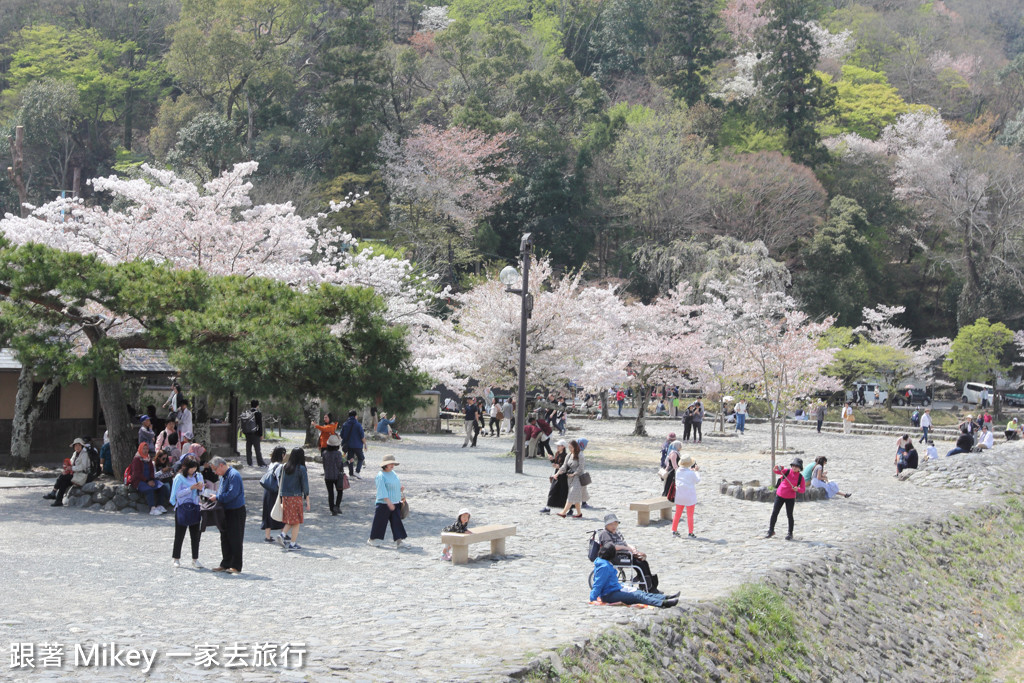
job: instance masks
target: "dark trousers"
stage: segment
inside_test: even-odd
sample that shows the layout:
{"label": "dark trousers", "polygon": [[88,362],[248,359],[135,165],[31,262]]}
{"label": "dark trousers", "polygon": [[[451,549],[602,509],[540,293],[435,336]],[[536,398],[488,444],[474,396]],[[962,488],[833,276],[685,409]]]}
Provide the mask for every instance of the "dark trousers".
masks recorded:
{"label": "dark trousers", "polygon": [[792,535],[794,527],[794,519],[793,510],[794,512],[795,499],[789,499],[776,496],[770,520],[769,533],[773,533],[779,513],[783,505],[785,505],[788,522],[789,535]]}
{"label": "dark trousers", "polygon": [[489,424],[489,428],[491,436],[495,435],[495,426],[497,426],[497,435],[500,436],[501,430],[501,421],[496,418],[498,417],[490,417]]}
{"label": "dark trousers", "polygon": [[247,464],[251,466],[253,463],[253,450],[255,450],[256,458],[258,466],[263,467],[265,463],[262,457],[261,448],[261,437],[257,434],[245,434],[246,450],[246,454]]}
{"label": "dark trousers", "polygon": [[[333,510],[336,505],[340,506],[343,497],[342,480],[335,480],[325,479],[325,484],[327,489],[329,500],[329,507]],[[335,491],[337,494],[337,502],[335,502]]]}
{"label": "dark trousers", "polygon": [[220,566],[226,569],[235,569],[240,571],[242,567],[246,510],[245,506],[233,509],[225,509],[223,527],[221,531],[221,542],[222,558]]}
{"label": "dark trousers", "polygon": [[54,485],[54,488],[56,492],[56,500],[61,501],[72,484],[72,474],[62,474],[57,479]]}
{"label": "dark trousers", "polygon": [[694,422],[692,425],[693,432],[693,436],[694,440],[702,440],[702,422]]}
{"label": "dark trousers", "polygon": [[550,445],[550,436],[548,439],[540,440],[538,449],[541,453],[546,451],[549,456],[553,457],[554,455]]}
{"label": "dark trousers", "polygon": [[816,422],[816,429],[818,433],[820,433],[823,423],[823,419],[818,419]]}
{"label": "dark trousers", "polygon": [[364,456],[363,449],[348,448],[346,451],[346,458],[350,476],[361,471],[365,459]]}
{"label": "dark trousers", "polygon": [[400,504],[395,504],[395,510],[390,510],[387,504],[379,503],[376,506],[371,529],[370,540],[383,540],[388,525],[390,522],[393,539],[396,541],[407,538],[407,534],[401,519],[401,509]]}
{"label": "dark trousers", "polygon": [[[646,592],[657,592],[658,580],[652,573],[649,564],[646,559],[641,560],[634,555],[631,561],[632,565],[636,566],[639,570],[644,579]],[[631,563],[629,554],[618,555],[616,563],[618,565]]]}
{"label": "dark trousers", "polygon": [[474,421],[472,427],[472,435],[471,446],[477,446],[477,441],[479,434],[482,430],[482,423],[479,421]]}
{"label": "dark trousers", "polygon": [[684,427],[682,441],[689,441],[692,427],[692,423],[688,422],[684,422]]}
{"label": "dark trousers", "polygon": [[180,559],[184,537],[187,529],[190,537],[192,556],[192,560],[197,560],[199,556],[199,549],[201,532],[199,523],[187,527],[180,524],[175,521],[175,534],[172,555],[172,559]]}

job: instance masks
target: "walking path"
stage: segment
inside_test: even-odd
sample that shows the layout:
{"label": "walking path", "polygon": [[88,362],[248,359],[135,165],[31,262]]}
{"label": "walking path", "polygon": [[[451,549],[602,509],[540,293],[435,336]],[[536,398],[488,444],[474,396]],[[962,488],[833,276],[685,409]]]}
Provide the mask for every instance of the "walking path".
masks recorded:
{"label": "walking path", "polygon": [[[0,669],[0,680],[141,680],[139,668],[73,668],[75,644],[110,643],[158,651],[147,681],[187,681],[200,674],[228,681],[286,680],[418,681],[498,679],[543,651],[590,636],[611,623],[625,623],[635,614],[624,608],[604,608],[587,605],[587,532],[600,527],[606,511],[618,513],[627,541],[646,551],[664,590],[681,591],[683,601],[715,598],[774,569],[821,558],[827,549],[857,543],[880,531],[985,501],[984,494],[966,489],[940,490],[893,479],[893,438],[790,433],[789,444],[803,450],[805,463],[820,453],[828,456],[830,474],[853,498],[796,505],[796,540],[764,539],[770,506],[720,495],[717,484],[724,480],[769,479],[766,427],[756,425],[742,438],[714,439],[684,448],[701,466],[695,540],[673,539],[667,522],[639,529],[627,503],[661,493],[656,470],[663,433],[644,440],[628,436],[632,422],[580,421],[571,436],[587,436],[592,506],[582,521],[538,513],[547,495],[549,463],[528,459],[525,474],[515,476],[509,438],[481,438],[477,449],[460,449],[461,435],[407,436],[400,442],[371,445],[364,474],[345,495],[342,516],[330,517],[319,466],[310,467],[313,511],[300,531],[301,552],[289,553],[263,541],[259,526],[261,490],[255,480],[246,480],[248,506],[244,574],[235,577],[171,567],[172,518],[49,507],[36,489],[0,489],[0,513],[9,542],[0,557],[0,572],[6,579],[0,619],[0,643],[64,644],[63,669]],[[373,507],[373,477],[383,453],[395,453],[412,512],[407,522],[411,545],[406,551],[366,546]],[[516,523],[519,535],[509,539],[507,559],[478,559],[458,568],[439,560],[439,533],[463,506],[473,511],[472,525]],[[279,667],[226,668],[232,654],[247,651],[244,663],[253,664],[253,646],[290,644],[305,651],[303,667],[282,672]],[[219,563],[219,536],[214,530],[203,536],[200,559],[209,568]],[[1019,473],[1024,453],[1016,443],[996,448]],[[196,667],[203,645],[217,646],[219,666]],[[471,557],[489,552],[487,543],[472,546]]]}

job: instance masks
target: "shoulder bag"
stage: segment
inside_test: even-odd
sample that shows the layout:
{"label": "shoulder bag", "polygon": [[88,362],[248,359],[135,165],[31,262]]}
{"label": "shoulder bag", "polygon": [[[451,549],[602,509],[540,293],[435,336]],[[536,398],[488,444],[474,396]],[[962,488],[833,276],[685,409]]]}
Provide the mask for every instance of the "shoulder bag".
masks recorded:
{"label": "shoulder bag", "polygon": [[266,490],[273,493],[277,493],[279,488],[278,480],[276,476],[279,465],[276,463],[267,469],[269,470],[260,478],[260,485]]}
{"label": "shoulder bag", "polygon": [[400,511],[401,519],[406,519],[410,513],[410,509],[407,500],[403,498],[400,504]]}
{"label": "shoulder bag", "polygon": [[283,505],[280,490],[280,479],[278,482],[278,494],[274,505],[270,513],[271,519],[278,522],[283,522]]}
{"label": "shoulder bag", "polygon": [[591,474],[587,471],[582,472],[584,473],[579,474],[579,482],[581,486],[587,486],[591,485],[592,481]]}
{"label": "shoulder bag", "polygon": [[[176,521],[179,525],[189,527],[200,523],[202,516],[200,506],[190,500],[177,504],[175,511],[175,517]],[[195,483],[199,483],[198,475]]]}

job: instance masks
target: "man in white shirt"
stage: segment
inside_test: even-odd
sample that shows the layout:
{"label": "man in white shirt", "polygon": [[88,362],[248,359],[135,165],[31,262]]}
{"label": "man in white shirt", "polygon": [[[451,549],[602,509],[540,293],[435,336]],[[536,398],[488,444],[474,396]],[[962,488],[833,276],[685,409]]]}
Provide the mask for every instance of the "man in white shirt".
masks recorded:
{"label": "man in white shirt", "polygon": [[976,448],[977,451],[992,449],[994,445],[994,433],[988,428],[988,424],[986,423],[979,434],[978,441]]}
{"label": "man in white shirt", "polygon": [[922,441],[927,443],[929,439],[928,440],[929,431],[932,426],[932,421],[930,415],[930,408],[926,408],[920,419],[920,426],[922,430]]}

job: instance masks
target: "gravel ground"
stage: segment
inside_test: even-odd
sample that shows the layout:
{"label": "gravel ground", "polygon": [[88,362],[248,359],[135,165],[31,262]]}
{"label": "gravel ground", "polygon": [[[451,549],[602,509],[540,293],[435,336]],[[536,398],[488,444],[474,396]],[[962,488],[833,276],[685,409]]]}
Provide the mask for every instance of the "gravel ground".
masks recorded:
{"label": "gravel ground", "polygon": [[[586,638],[611,623],[627,623],[631,611],[588,605],[586,540],[609,510],[618,513],[627,541],[644,549],[665,590],[681,590],[684,601],[715,598],[774,569],[819,560],[827,549],[861,543],[877,532],[985,501],[985,493],[971,488],[936,489],[893,478],[894,438],[832,435],[792,429],[788,443],[806,460],[827,454],[831,476],[853,498],[796,505],[796,541],[763,538],[770,510],[767,504],[735,500],[717,492],[720,480],[768,480],[767,427],[756,425],[740,438],[710,438],[684,448],[702,467],[695,540],[672,539],[668,521],[640,529],[627,503],[661,493],[656,473],[661,437],[631,438],[632,421],[581,421],[570,435],[590,437],[591,505],[582,521],[538,513],[546,497],[550,467],[545,461],[527,460],[525,475],[515,475],[509,438],[481,438],[477,449],[461,449],[461,435],[407,436],[400,442],[370,445],[364,480],[353,480],[339,517],[329,515],[319,466],[310,467],[313,511],[300,531],[301,552],[287,553],[263,541],[259,525],[261,490],[255,480],[246,481],[248,505],[244,574],[235,576],[171,567],[172,518],[48,507],[37,489],[0,489],[0,512],[9,541],[0,561],[7,589],[0,603],[0,630],[9,644],[32,643],[36,649],[36,669],[0,669],[2,680],[186,681],[198,675],[233,681],[286,680],[421,681],[498,679],[540,652]],[[376,465],[384,453],[395,453],[413,513],[407,521],[411,547],[401,550],[366,546],[372,514]],[[506,558],[488,558],[489,544],[472,545],[470,564],[459,567],[440,561],[439,532],[462,506],[473,510],[472,524],[516,523],[519,535],[508,540]],[[156,662],[145,677],[137,667],[74,667],[75,644],[109,643],[157,651]],[[303,667],[253,666],[252,648],[267,643],[303,645]],[[38,653],[44,643],[64,644],[63,668],[42,668]],[[203,536],[200,559],[209,568],[220,562],[219,538],[215,530]],[[993,454],[1005,453],[1004,471],[1021,472],[1024,451],[1018,444],[1000,446]],[[202,667],[196,662],[203,644],[219,648],[218,666]],[[227,667],[231,648],[237,645],[249,667]]]}

